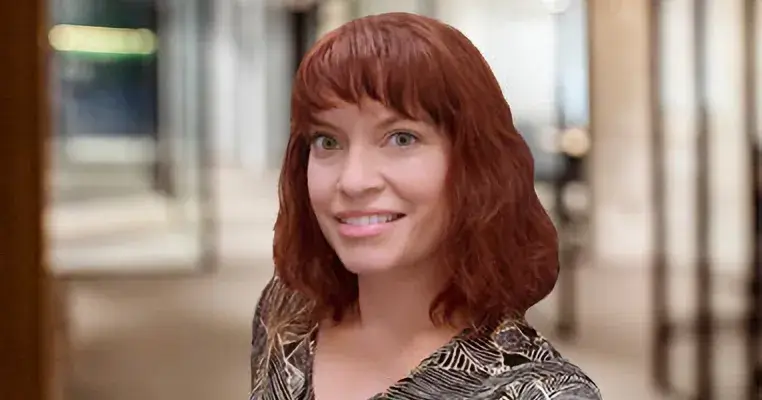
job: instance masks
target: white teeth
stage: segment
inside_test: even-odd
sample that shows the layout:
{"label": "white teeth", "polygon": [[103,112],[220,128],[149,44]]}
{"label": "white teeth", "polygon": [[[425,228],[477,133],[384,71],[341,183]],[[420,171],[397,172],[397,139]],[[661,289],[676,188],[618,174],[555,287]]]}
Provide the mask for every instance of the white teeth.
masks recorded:
{"label": "white teeth", "polygon": [[349,225],[361,226],[378,224],[385,223],[389,222],[395,219],[395,215],[391,214],[383,214],[381,215],[372,215],[359,217],[355,217],[343,219],[342,218],[341,222]]}

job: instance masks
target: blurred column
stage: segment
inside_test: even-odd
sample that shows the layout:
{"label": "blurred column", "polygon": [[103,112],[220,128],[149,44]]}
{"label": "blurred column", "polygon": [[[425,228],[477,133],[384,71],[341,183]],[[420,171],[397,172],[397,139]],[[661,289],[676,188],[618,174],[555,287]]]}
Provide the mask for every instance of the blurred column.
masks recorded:
{"label": "blurred column", "polygon": [[258,41],[257,45],[260,50],[256,53],[264,58],[264,80],[265,86],[264,97],[259,99],[265,106],[265,122],[264,139],[266,144],[265,165],[267,169],[279,169],[290,131],[290,97],[295,61],[293,52],[294,38],[290,19],[291,11],[281,1],[274,5],[269,5],[264,8],[264,37],[248,39]]}
{"label": "blurred column", "polygon": [[158,136],[164,163],[170,165],[172,189],[185,218],[195,223],[199,216],[198,211],[201,180],[201,165],[205,131],[204,126],[207,118],[205,98],[202,98],[204,81],[203,54],[205,50],[202,32],[200,2],[196,0],[171,0],[160,3],[158,76],[159,84],[159,129]]}
{"label": "blurred column", "polygon": [[209,131],[212,135],[212,143],[216,163],[220,166],[229,167],[235,166],[241,162],[239,155],[240,141],[240,136],[236,130],[235,117],[236,105],[235,94],[238,83],[236,78],[237,66],[236,62],[239,56],[238,45],[238,19],[237,15],[238,7],[235,0],[213,0],[211,23],[209,29],[210,45],[208,57],[208,62],[211,78],[208,82],[207,92],[212,99],[211,103],[210,118],[207,122]]}
{"label": "blurred column", "polygon": [[[268,60],[269,49],[275,46],[283,46],[282,41],[268,43],[270,29],[274,31],[284,22],[277,20],[267,23],[268,6],[261,0],[246,1],[232,0],[217,0],[220,8],[225,8],[220,13],[233,13],[229,20],[217,22],[223,24],[231,23],[230,36],[220,41],[230,47],[228,55],[232,64],[224,73],[231,73],[230,83],[232,90],[228,92],[222,91],[218,93],[222,100],[231,103],[228,110],[233,136],[231,154],[241,166],[250,171],[258,173],[267,169],[268,137],[277,133],[269,129],[270,120],[273,116],[268,106],[268,81],[269,66],[276,60]],[[289,51],[285,48],[281,48],[280,52],[284,57]],[[223,27],[218,27],[223,33],[229,29]],[[277,72],[271,78],[277,82]],[[282,68],[290,70],[286,65]]]}
{"label": "blurred column", "polygon": [[747,103],[745,87],[753,83],[745,81],[744,30],[744,6],[741,0],[701,0],[694,11],[694,39],[696,46],[693,76],[696,81],[697,152],[693,162],[696,170],[697,184],[696,214],[697,240],[696,244],[697,292],[695,331],[697,335],[695,390],[703,398],[721,398],[719,375],[727,363],[727,359],[743,359],[745,351],[729,346],[713,315],[718,315],[718,295],[726,298],[742,291],[713,283],[719,278],[726,282],[727,277],[746,278],[743,274],[749,262],[752,232],[748,228],[753,217],[749,180],[750,176],[747,130]]}
{"label": "blurred column", "polygon": [[382,1],[374,0],[356,0],[357,5],[356,5],[358,14],[357,17],[384,13],[395,12],[424,13],[421,6],[423,2],[419,0],[386,0]]}
{"label": "blurred column", "polygon": [[209,90],[213,99],[214,111],[210,127],[219,164],[245,168],[248,172],[261,173],[278,168],[289,132],[289,108],[290,88],[293,71],[293,44],[288,2],[264,0],[214,0],[215,11],[212,26],[211,67],[214,78]]}
{"label": "blurred column", "polygon": [[318,20],[319,14],[318,12],[319,6],[313,2],[309,3],[299,7],[295,7],[290,10],[290,23],[292,32],[293,58],[293,72],[296,73],[301,62],[317,38],[318,32]]}
{"label": "blurred column", "polygon": [[590,128],[593,141],[590,176],[593,193],[592,232],[592,246],[594,261],[599,265],[612,266],[626,260],[628,264],[648,265],[651,246],[650,240],[651,186],[649,170],[651,118],[650,51],[649,46],[650,0],[601,0],[589,2],[588,8],[590,67]]}
{"label": "blurred column", "polygon": [[746,132],[746,123],[744,65],[744,40],[743,35],[744,9],[742,0],[707,0],[707,52],[706,56],[707,96],[710,170],[710,211],[711,237],[710,256],[716,265],[716,272],[738,274],[745,272],[751,250],[748,223],[753,217],[750,201],[751,189],[748,184],[750,176],[748,165],[750,160]]}
{"label": "blurred column", "polygon": [[43,229],[43,218],[46,192],[44,188],[49,134],[48,103],[48,83],[46,65],[48,47],[41,44],[40,38],[46,37],[44,30],[47,2],[31,1],[15,4],[0,2],[0,13],[4,18],[0,39],[0,56],[4,61],[0,66],[3,94],[0,98],[0,113],[3,117],[2,134],[3,143],[0,147],[0,244],[0,328],[0,399],[48,400],[61,398],[51,379],[53,372],[51,344],[50,308],[48,302],[50,278],[46,266],[45,241]]}
{"label": "blurred column", "polygon": [[[649,132],[652,114],[649,110],[648,6],[651,0],[603,0],[591,2],[591,121],[594,139],[592,176],[594,189],[595,225],[594,253],[602,265],[616,265],[618,260],[627,260],[626,265],[646,265],[651,251],[650,201]],[[711,224],[715,226],[711,239],[711,252],[721,269],[741,272],[748,253],[748,240],[742,233],[749,217],[747,178],[744,129],[741,21],[741,1],[710,0],[708,4],[707,95],[709,104],[710,156],[717,167],[711,170]],[[693,1],[687,0],[657,1],[663,18],[661,39],[663,61],[660,66],[664,77],[661,87],[664,112],[665,157],[669,162],[667,171],[670,260],[678,267],[691,267],[696,249],[691,237],[684,232],[696,229],[694,190],[695,182],[695,138],[696,118],[694,106],[692,9]]]}
{"label": "blurred column", "polygon": [[762,397],[762,330],[760,324],[762,320],[762,212],[762,202],[760,159],[760,129],[759,118],[762,114],[759,110],[760,100],[759,82],[759,55],[759,30],[760,26],[759,13],[762,9],[756,0],[744,0],[744,29],[745,77],[746,133],[748,150],[750,154],[749,179],[752,189],[750,201],[753,205],[752,230],[751,242],[752,252],[748,273],[750,281],[747,290],[746,346],[747,378],[746,400],[755,400]]}
{"label": "blurred column", "polygon": [[346,22],[352,19],[353,15],[353,7],[352,2],[345,0],[325,0],[320,3],[318,14],[318,20],[317,35],[319,37],[332,30],[337,28]]}

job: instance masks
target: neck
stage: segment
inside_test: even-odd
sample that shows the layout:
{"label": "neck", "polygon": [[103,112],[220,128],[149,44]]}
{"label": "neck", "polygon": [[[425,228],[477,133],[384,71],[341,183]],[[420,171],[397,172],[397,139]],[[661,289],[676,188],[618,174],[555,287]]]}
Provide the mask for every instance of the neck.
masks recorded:
{"label": "neck", "polygon": [[451,330],[447,327],[436,327],[431,320],[429,311],[432,302],[441,289],[444,282],[440,279],[432,279],[429,268],[406,268],[405,274],[395,273],[383,273],[358,276],[358,310],[359,324],[363,330],[388,333],[398,337],[412,336],[435,330]]}

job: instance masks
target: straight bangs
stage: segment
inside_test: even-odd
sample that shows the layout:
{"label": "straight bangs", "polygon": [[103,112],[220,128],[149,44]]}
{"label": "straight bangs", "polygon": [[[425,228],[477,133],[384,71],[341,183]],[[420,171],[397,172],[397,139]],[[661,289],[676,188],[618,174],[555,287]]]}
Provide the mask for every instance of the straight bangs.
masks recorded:
{"label": "straight bangs", "polygon": [[446,93],[445,72],[439,67],[443,64],[429,51],[433,43],[409,30],[398,30],[394,25],[386,27],[370,26],[366,19],[359,19],[349,23],[323,37],[304,58],[294,80],[292,103],[292,135],[302,136],[307,133],[308,126],[315,122],[314,117],[319,112],[334,108],[343,103],[360,105],[364,99],[376,101],[405,118],[418,121],[425,121],[447,129],[452,123],[456,105],[449,102],[452,97]]}

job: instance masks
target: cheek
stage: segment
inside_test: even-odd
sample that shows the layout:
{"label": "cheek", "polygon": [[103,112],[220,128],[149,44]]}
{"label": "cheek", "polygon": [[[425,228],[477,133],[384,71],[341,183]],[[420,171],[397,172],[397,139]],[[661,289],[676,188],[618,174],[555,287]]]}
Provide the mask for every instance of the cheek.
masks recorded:
{"label": "cheek", "polygon": [[402,197],[419,207],[427,208],[439,208],[444,201],[445,195],[445,184],[447,168],[447,160],[446,155],[438,152],[432,152],[420,157],[394,167],[394,171],[389,174],[396,177],[397,187]]}
{"label": "cheek", "polygon": [[410,230],[404,238],[416,238],[418,250],[412,251],[420,256],[434,250],[440,241],[448,220],[445,186],[445,176],[435,175],[422,168],[415,173],[409,172],[405,175],[405,179],[399,182],[398,189],[399,196],[409,205],[410,219],[406,226]]}
{"label": "cheek", "polygon": [[307,176],[307,183],[309,196],[313,209],[317,212],[326,211],[330,206],[332,199],[334,190],[336,186],[331,177],[330,171],[316,163],[311,161],[308,163]]}
{"label": "cheek", "polygon": [[415,179],[411,176],[404,186],[403,195],[405,199],[413,204],[418,208],[429,210],[430,209],[440,208],[444,201],[444,187],[443,182],[438,180],[428,179],[424,176],[420,179]]}

